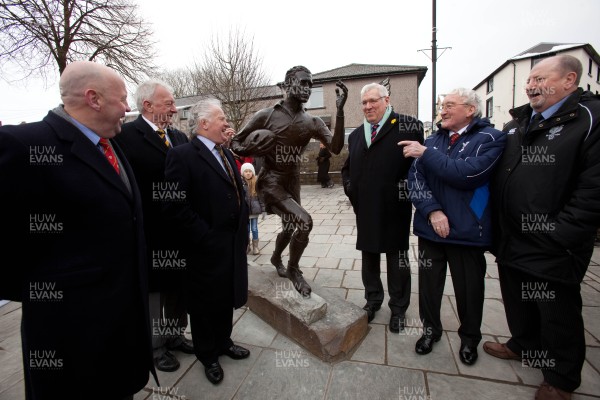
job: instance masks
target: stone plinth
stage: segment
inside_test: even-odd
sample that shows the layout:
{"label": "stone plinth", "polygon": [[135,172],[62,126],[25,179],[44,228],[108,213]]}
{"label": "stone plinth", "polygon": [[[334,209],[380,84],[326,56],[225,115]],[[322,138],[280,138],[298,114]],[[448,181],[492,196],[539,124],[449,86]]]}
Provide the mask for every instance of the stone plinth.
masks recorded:
{"label": "stone plinth", "polygon": [[368,332],[367,316],[364,310],[352,303],[346,301],[330,291],[309,280],[312,290],[311,299],[305,299],[295,290],[292,283],[288,279],[279,277],[276,272],[274,267],[263,267],[249,264],[249,296],[247,304],[250,310],[278,331],[284,334],[298,343],[323,361],[332,362],[346,359],[352,353]]}

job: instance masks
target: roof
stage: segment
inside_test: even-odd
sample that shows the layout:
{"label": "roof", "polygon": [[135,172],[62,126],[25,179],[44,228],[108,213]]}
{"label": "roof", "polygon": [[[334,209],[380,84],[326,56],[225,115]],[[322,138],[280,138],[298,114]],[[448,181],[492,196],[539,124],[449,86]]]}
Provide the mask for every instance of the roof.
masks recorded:
{"label": "roof", "polygon": [[596,63],[600,65],[600,56],[590,44],[582,43],[564,43],[542,42],[516,55],[509,59],[496,69],[472,89],[475,90],[487,82],[487,81],[510,63],[517,60],[542,58],[551,56],[570,50],[580,48],[584,48],[589,55],[593,58]]}
{"label": "roof", "polygon": [[393,65],[365,64],[358,64],[354,63],[345,66],[318,73],[312,75],[313,81],[318,83],[346,78],[359,78],[372,76],[391,75],[417,74],[418,82],[419,86],[427,71],[427,67],[419,66]]}

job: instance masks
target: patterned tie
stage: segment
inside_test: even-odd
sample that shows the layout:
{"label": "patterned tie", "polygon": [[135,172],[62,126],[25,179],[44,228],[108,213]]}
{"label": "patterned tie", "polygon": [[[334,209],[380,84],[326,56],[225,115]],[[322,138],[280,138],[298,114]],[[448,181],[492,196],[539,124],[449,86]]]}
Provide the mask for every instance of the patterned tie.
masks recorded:
{"label": "patterned tie", "polygon": [[377,130],[379,126],[378,124],[374,124],[376,125],[372,125],[371,140],[371,144],[374,141],[377,134]]}
{"label": "patterned tie", "polygon": [[120,174],[120,171],[118,161],[111,146],[107,138],[101,138],[99,142],[100,145],[104,154],[109,162],[118,174]]}
{"label": "patterned tie", "polygon": [[165,130],[161,129],[159,129],[156,131],[166,146],[167,148],[171,147],[169,142],[167,139]]}
{"label": "patterned tie", "polygon": [[240,197],[238,188],[233,171],[225,155],[221,145],[214,145],[217,150],[220,156],[231,181],[235,188],[238,202],[238,207],[240,204]]}
{"label": "patterned tie", "polygon": [[451,134],[450,139],[449,146],[451,146],[459,139],[460,135],[456,133],[452,133],[454,134]]}

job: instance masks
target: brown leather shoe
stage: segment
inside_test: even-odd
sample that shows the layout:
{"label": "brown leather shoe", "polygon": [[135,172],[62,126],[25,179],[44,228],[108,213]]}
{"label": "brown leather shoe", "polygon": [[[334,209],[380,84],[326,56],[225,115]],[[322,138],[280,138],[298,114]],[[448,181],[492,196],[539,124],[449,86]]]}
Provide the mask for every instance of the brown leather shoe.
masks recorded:
{"label": "brown leather shoe", "polygon": [[521,360],[520,356],[512,351],[507,347],[505,343],[499,343],[487,341],[483,344],[483,348],[485,352],[497,358],[503,359],[516,360]]}
{"label": "brown leather shoe", "polygon": [[570,400],[572,397],[572,393],[564,391],[556,387],[550,385],[544,381],[540,386],[536,392],[535,396],[535,400]]}

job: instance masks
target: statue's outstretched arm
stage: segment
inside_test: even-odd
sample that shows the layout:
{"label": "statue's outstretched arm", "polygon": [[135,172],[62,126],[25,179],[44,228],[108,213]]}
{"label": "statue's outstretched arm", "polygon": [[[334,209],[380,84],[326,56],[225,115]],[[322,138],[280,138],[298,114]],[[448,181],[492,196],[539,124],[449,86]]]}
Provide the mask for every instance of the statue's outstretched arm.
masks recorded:
{"label": "statue's outstretched arm", "polygon": [[344,110],[343,110],[346,100],[347,100],[348,90],[344,83],[340,79],[336,83],[336,106],[337,110],[335,127],[333,137],[331,144],[331,150],[334,154],[338,155],[341,151],[344,145],[345,132],[344,119]]}

